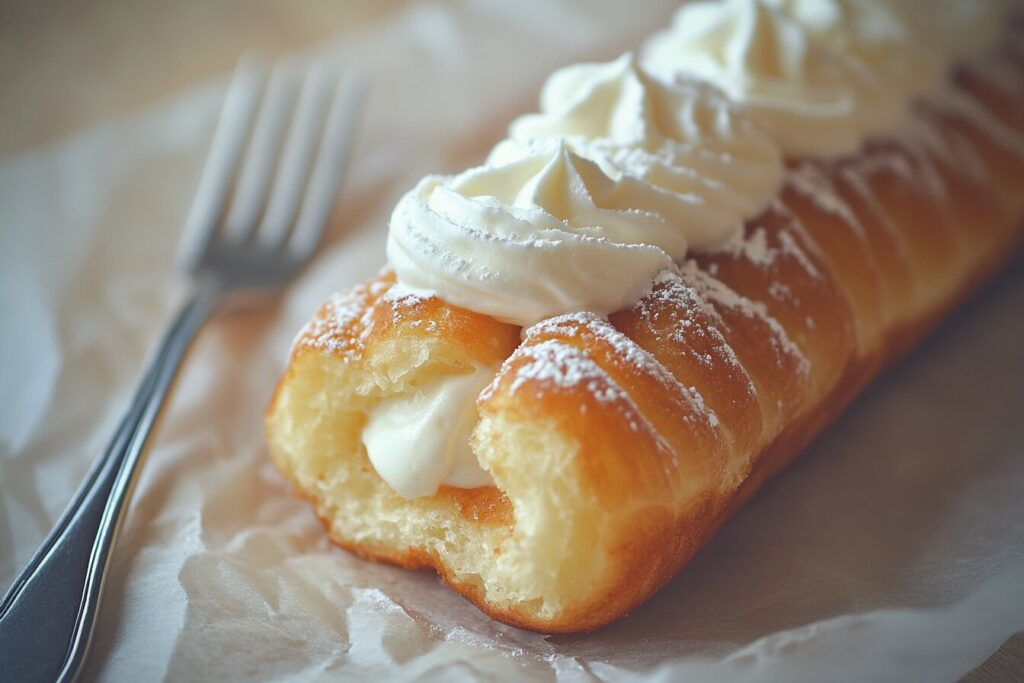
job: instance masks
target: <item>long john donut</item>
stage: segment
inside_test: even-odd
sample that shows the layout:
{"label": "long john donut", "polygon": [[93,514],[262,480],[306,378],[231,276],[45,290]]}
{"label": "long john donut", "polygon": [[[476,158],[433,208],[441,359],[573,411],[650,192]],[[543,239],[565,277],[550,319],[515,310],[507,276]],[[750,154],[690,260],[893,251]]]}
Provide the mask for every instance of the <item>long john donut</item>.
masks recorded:
{"label": "long john donut", "polygon": [[[1000,266],[1024,240],[1024,58],[1018,25],[1002,49],[953,70],[946,100],[915,109],[914,122],[896,137],[874,139],[857,152],[830,159],[789,158],[778,199],[744,225],[741,237],[689,256],[673,271],[664,271],[634,305],[605,317],[587,313],[561,314],[524,329],[396,286],[389,271],[326,302],[296,340],[289,364],[267,412],[267,438],[278,467],[313,504],[335,542],[365,557],[411,568],[430,567],[485,612],[509,624],[551,633],[597,629],[650,597],[686,564],[720,527],[769,477],[783,469],[881,369],[899,357]],[[495,485],[472,488],[441,487],[435,495],[406,499],[391,490],[369,461],[360,437],[369,413],[383,400],[412,393],[438,379],[500,364],[500,371],[478,398],[472,451]]]}

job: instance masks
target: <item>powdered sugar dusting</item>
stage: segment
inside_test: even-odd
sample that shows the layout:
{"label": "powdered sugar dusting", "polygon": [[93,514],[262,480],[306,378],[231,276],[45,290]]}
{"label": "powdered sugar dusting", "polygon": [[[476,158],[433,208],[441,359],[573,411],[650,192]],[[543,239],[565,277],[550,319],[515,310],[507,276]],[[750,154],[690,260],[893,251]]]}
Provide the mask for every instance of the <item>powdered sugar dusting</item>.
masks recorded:
{"label": "powdered sugar dusting", "polygon": [[1019,156],[1024,156],[1024,136],[1011,128],[997,118],[988,108],[984,106],[968,93],[960,89],[949,89],[943,96],[941,100],[942,106],[971,122],[989,135],[1001,146]]}
{"label": "powdered sugar dusting", "polygon": [[597,338],[614,350],[615,360],[630,366],[639,373],[645,376],[652,377],[674,394],[683,398],[697,414],[701,416],[711,427],[718,426],[719,420],[713,410],[706,406],[700,393],[695,387],[684,385],[655,357],[605,319],[589,313],[579,313],[559,316],[542,322],[530,329],[531,334],[553,333],[569,336],[576,336],[583,330]]}
{"label": "powdered sugar dusting", "polygon": [[417,318],[413,311],[435,295],[429,291],[412,288],[398,282],[384,294],[381,300],[390,307],[392,314],[392,324],[397,325],[405,323],[411,328],[422,328],[429,333],[436,333],[438,329],[437,321],[432,319],[425,320]]}
{"label": "powdered sugar dusting", "polygon": [[345,292],[332,294],[315,317],[301,329],[292,344],[292,354],[299,346],[307,346],[333,353],[347,362],[358,358],[363,350],[366,336],[376,310],[375,303],[379,296],[392,285],[389,281],[375,280],[365,287],[359,287]]}
{"label": "powdered sugar dusting", "polygon": [[[807,274],[816,279],[821,280],[825,279],[823,275],[809,257],[802,247],[798,244],[796,239],[790,229],[783,229],[778,232],[778,237],[781,247],[781,252],[792,257],[797,261]],[[799,222],[794,216],[790,215],[791,223],[792,227],[802,229]]]}
{"label": "powdered sugar dusting", "polygon": [[919,150],[919,157],[941,160],[949,167],[968,174],[973,180],[983,183],[989,179],[989,171],[974,146],[968,143],[959,132],[939,128],[933,119],[922,117],[915,117],[907,127],[904,138],[906,146]]}
{"label": "powdered sugar dusting", "polygon": [[[549,339],[533,344],[524,344],[506,363],[527,359],[525,363],[519,364],[509,389],[511,395],[525,390],[528,383],[534,382],[567,390],[580,389],[585,391],[599,403],[619,409],[626,418],[629,428],[635,432],[644,431],[653,436],[659,450],[671,454],[673,450],[642,413],[629,394],[604,370],[596,362],[574,346],[556,339]],[[484,390],[481,399],[486,400],[495,390],[501,377],[508,371],[504,367],[494,382]],[[580,413],[586,413],[586,403],[579,403]]]}
{"label": "powdered sugar dusting", "polygon": [[[805,376],[810,375],[810,364],[798,346],[794,343],[778,320],[769,314],[763,302],[753,301],[737,293],[721,281],[702,270],[693,262],[687,262],[681,272],[697,289],[703,297],[720,305],[737,311],[747,317],[759,319],[769,327],[773,334],[768,341],[777,354],[787,356],[796,361],[798,372]],[[780,357],[779,366],[783,365]]]}
{"label": "powdered sugar dusting", "polygon": [[725,253],[738,258],[742,258],[753,264],[764,267],[768,267],[774,262],[775,254],[768,244],[767,233],[764,227],[758,226],[747,232],[738,232],[731,239],[712,250],[708,250],[709,253]]}
{"label": "powdered sugar dusting", "polygon": [[[674,321],[674,328],[668,332],[668,339],[678,345],[688,346],[688,336],[709,337],[709,344],[719,360],[734,368],[743,369],[734,350],[725,338],[721,330],[725,324],[718,312],[705,298],[676,271],[665,271],[658,281],[659,286],[648,296],[638,302],[637,309],[643,317],[649,318],[656,315],[655,311],[668,307],[680,309],[685,314]],[[706,353],[699,357],[698,361],[710,367],[715,358]],[[744,371],[750,392],[756,394],[754,386]],[[698,268],[694,262],[688,262],[683,269]]]}
{"label": "powdered sugar dusting", "polygon": [[583,386],[600,403],[626,402],[635,407],[631,398],[599,365],[574,346],[559,340],[552,339],[522,346],[515,354],[520,358],[525,358],[529,361],[518,367],[509,390],[513,394],[522,390],[528,382],[539,382],[551,384],[558,388],[569,389]]}
{"label": "powdered sugar dusting", "polygon": [[384,299],[393,303],[398,306],[413,306],[437,295],[433,291],[412,287],[398,280],[383,296]]}
{"label": "powdered sugar dusting", "polygon": [[[784,218],[789,222],[789,227],[776,230],[772,233],[779,243],[776,247],[770,244],[768,230],[765,226],[757,224],[756,219],[747,230],[706,253],[725,254],[735,258],[744,260],[763,269],[769,269],[781,255],[789,256],[798,262],[811,277],[822,280],[824,276],[794,238],[792,231],[801,229],[799,222],[780,200],[773,204],[771,211],[776,215]],[[716,275],[715,269],[708,268],[710,275]]]}
{"label": "powdered sugar dusting", "polygon": [[834,186],[821,167],[813,163],[805,162],[791,168],[787,174],[787,183],[802,196],[814,202],[819,209],[825,212],[836,216],[856,231],[859,236],[864,234],[864,230],[848,205],[839,195]]}

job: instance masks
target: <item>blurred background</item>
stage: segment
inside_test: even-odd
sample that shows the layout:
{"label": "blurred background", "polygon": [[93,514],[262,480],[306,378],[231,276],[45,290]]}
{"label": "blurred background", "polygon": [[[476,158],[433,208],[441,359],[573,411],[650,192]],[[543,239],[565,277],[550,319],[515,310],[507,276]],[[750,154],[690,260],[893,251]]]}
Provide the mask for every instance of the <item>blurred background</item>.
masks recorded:
{"label": "blurred background", "polygon": [[[368,30],[414,0],[304,0],[300,4],[273,0],[179,0],[172,2],[117,0],[0,0],[0,157],[10,159],[35,151],[91,126],[154,107],[163,100],[196,85],[228,77],[241,53],[255,45],[270,53],[287,53]],[[983,667],[968,678],[973,681],[1016,680],[1024,668],[1024,637],[1017,635]],[[502,113],[480,138],[493,142],[509,118]],[[190,167],[181,172],[180,193],[192,191],[194,170]],[[134,366],[124,370],[126,384],[133,380]],[[534,100],[519,98],[517,106],[527,108]],[[178,212],[169,214],[168,223],[176,226]],[[14,227],[13,221],[0,223],[0,231]],[[193,154],[188,163],[198,164],[200,158]],[[651,2],[645,11],[656,13]],[[387,211],[386,201],[377,208]]]}
{"label": "blurred background", "polygon": [[285,52],[358,31],[396,9],[408,0],[303,0],[300,12],[296,4],[274,0],[180,0],[173,2],[118,0],[0,0],[0,156],[24,151],[59,138],[79,128],[143,108],[178,90],[231,72],[240,53],[253,45],[272,53]]}

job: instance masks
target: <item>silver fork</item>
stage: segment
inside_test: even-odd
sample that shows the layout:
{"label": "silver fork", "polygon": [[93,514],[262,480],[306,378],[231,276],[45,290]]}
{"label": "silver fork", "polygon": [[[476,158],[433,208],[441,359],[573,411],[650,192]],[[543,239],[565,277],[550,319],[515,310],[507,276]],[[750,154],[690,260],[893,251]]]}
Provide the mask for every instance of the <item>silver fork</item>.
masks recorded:
{"label": "silver fork", "polygon": [[307,263],[321,239],[349,153],[364,90],[360,78],[339,78],[329,66],[320,65],[304,71],[280,63],[270,73],[258,58],[242,60],[230,87],[183,237],[180,262],[192,277],[194,289],[151,358],[124,419],[54,528],[0,603],[0,681],[72,681],[83,671],[111,553],[134,484],[147,440],[190,342],[225,295],[246,291],[269,292],[282,286]]}

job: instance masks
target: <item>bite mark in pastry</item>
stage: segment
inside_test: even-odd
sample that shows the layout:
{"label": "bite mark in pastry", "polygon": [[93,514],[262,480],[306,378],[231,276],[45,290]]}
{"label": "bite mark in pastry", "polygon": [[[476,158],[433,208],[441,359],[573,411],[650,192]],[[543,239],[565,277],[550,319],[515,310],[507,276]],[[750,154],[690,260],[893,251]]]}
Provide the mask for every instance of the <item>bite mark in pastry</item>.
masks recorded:
{"label": "bite mark in pastry", "polygon": [[[299,336],[266,417],[268,440],[279,467],[313,503],[334,541],[366,557],[413,568],[430,567],[487,613],[507,623],[548,632],[589,630],[607,623],[648,598],[677,572],[768,477],[784,468],[878,371],[902,353],[1002,263],[1024,239],[1024,32],[1018,22],[1002,31],[995,6],[969,2],[825,3],[836,14],[809,17],[788,0],[733,0],[684,6],[673,30],[653,39],[645,61],[630,57],[556,73],[542,97],[542,112],[517,122],[488,165],[454,178],[427,178],[396,209],[389,248],[394,270],[329,300]],[[430,460],[374,466],[366,450],[388,454],[385,409],[427,429],[448,395],[476,397],[470,447],[480,469],[434,432]],[[890,31],[857,33],[868,18]],[[908,33],[925,20],[927,40]],[[803,137],[792,122],[814,124]]]}

